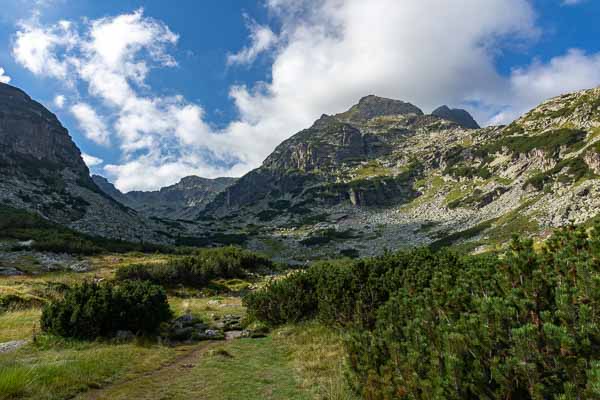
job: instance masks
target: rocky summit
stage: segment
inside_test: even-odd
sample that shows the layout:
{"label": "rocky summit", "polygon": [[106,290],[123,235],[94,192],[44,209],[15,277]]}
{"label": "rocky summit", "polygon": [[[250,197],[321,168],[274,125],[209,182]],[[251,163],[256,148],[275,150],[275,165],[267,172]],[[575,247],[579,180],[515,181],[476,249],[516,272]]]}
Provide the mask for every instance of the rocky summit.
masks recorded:
{"label": "rocky summit", "polygon": [[100,175],[91,178],[78,150],[56,117],[21,91],[8,85],[0,85],[0,200],[13,207],[24,208],[78,230],[110,237],[198,245],[236,244],[259,250],[281,259],[299,262],[330,256],[370,255],[405,246],[457,244],[472,252],[502,247],[514,232],[543,237],[551,228],[590,221],[600,212],[600,89],[592,89],[551,98],[509,125],[481,128],[467,111],[443,106],[428,114],[410,103],[369,95],[343,113],[322,116],[311,125],[280,144],[259,167],[239,179],[187,177],[176,184],[157,191],[122,193]]}

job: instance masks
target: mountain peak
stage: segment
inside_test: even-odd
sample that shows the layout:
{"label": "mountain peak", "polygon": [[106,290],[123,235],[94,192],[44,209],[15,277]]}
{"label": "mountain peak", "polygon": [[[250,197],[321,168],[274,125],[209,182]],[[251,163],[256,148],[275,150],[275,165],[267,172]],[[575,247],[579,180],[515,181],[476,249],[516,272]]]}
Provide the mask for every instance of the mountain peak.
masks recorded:
{"label": "mountain peak", "polygon": [[410,103],[399,100],[390,99],[372,95],[367,95],[369,96],[362,97],[357,104],[353,106],[346,112],[336,115],[337,118],[343,120],[347,120],[351,122],[363,122],[373,118],[381,116],[410,114],[423,115],[422,110]]}
{"label": "mountain peak", "polygon": [[432,115],[454,122],[459,125],[465,128],[472,129],[479,129],[480,127],[470,114],[466,110],[462,109],[452,109],[447,106],[448,105],[444,105],[439,107],[432,112]]}

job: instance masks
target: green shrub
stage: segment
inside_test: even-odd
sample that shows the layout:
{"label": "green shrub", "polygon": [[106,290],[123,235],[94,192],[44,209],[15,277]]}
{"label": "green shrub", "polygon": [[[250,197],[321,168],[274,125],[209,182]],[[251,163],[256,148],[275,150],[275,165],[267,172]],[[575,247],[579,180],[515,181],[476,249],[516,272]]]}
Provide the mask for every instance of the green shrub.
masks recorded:
{"label": "green shrub", "polygon": [[[587,132],[577,129],[562,128],[536,135],[508,136],[507,135],[492,143],[486,144],[482,149],[489,154],[499,152],[502,148],[506,148],[513,153],[520,153],[525,154],[535,149],[539,149],[550,155],[554,155],[561,147],[567,147],[571,152],[585,145],[583,140],[586,136]],[[523,134],[522,130],[513,132]]]}
{"label": "green shrub", "polygon": [[149,264],[145,265],[135,264],[126,266],[117,270],[116,275],[117,280],[145,280],[168,286],[183,285],[195,287],[204,287],[213,279],[222,279],[245,278],[249,273],[261,270],[271,270],[275,267],[270,259],[256,253],[234,247],[223,247],[225,248],[202,249],[197,251],[194,256],[175,258],[164,264]]}
{"label": "green shrub", "polygon": [[41,318],[41,328],[46,332],[60,336],[84,339],[93,339],[99,337],[110,337],[120,330],[128,330],[138,334],[149,334],[157,331],[161,323],[169,320],[172,316],[164,289],[149,282],[126,282],[116,285],[109,283],[100,284],[85,282],[68,290],[62,300],[54,301],[44,306]]}
{"label": "green shrub", "polygon": [[515,239],[507,251],[477,256],[461,256],[449,250],[416,249],[364,260],[316,264],[305,271],[280,280],[245,298],[250,315],[274,325],[316,317],[326,324],[342,328],[347,335],[346,345],[351,384],[363,399],[598,399],[600,339],[600,225],[592,229],[568,227],[555,233],[539,251],[534,250],[532,241]]}
{"label": "green shrub", "polygon": [[563,159],[554,167],[548,171],[536,174],[529,178],[524,184],[524,188],[530,185],[539,190],[543,190],[547,183],[551,183],[557,180],[563,183],[572,183],[584,178],[591,178],[596,176],[589,168],[586,162],[580,157],[575,157],[573,158]]}
{"label": "green shrub", "polygon": [[317,302],[314,294],[315,290],[315,278],[312,274],[302,271],[293,273],[285,279],[270,281],[264,289],[253,292],[244,297],[243,304],[248,308],[248,317],[273,325],[277,325],[289,322],[295,322],[313,317],[316,313],[317,309]]}

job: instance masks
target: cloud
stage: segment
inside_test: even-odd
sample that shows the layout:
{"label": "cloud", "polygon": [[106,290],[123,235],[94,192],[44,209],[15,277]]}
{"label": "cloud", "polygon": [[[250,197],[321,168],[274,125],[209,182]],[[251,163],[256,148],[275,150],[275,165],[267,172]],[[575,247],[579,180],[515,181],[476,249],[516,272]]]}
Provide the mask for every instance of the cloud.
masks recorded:
{"label": "cloud", "polygon": [[532,42],[539,34],[535,21],[535,13],[529,1],[520,0],[466,0],[447,2],[436,0],[382,0],[374,1],[350,0],[346,1],[272,0],[267,3],[270,13],[280,22],[279,37],[270,73],[271,81],[232,87],[230,93],[241,117],[227,128],[228,136],[237,138],[233,144],[248,165],[255,166],[279,143],[293,133],[305,128],[323,113],[333,114],[345,110],[367,93],[405,100],[430,110],[442,104],[460,105],[472,100],[487,105],[504,99],[506,79],[497,72],[494,59],[507,46]]}
{"label": "cloud", "polygon": [[588,0],[563,0],[562,3],[562,5],[570,6],[573,5],[577,5],[582,3]]}
{"label": "cloud", "polygon": [[104,122],[102,120],[92,108],[87,103],[77,103],[70,108],[71,112],[77,120],[80,126],[83,130],[86,137],[98,144],[103,145],[110,145],[109,133]]}
{"label": "cloud", "polygon": [[58,95],[54,97],[53,103],[57,108],[62,109],[64,106],[66,100],[64,95]]}
{"label": "cloud", "polygon": [[278,39],[276,34],[272,31],[270,27],[258,24],[256,21],[245,15],[247,26],[250,32],[250,37],[251,45],[242,49],[237,53],[228,55],[227,60],[228,65],[240,64],[241,65],[253,63],[258,56],[260,54],[274,47]]}
{"label": "cloud", "polygon": [[103,163],[103,160],[85,153],[82,153],[81,156],[85,164],[90,168],[99,165]]}
{"label": "cloud", "polygon": [[33,73],[42,76],[49,76],[65,80],[69,79],[67,75],[69,60],[60,60],[56,53],[57,48],[65,48],[69,49],[76,45],[78,41],[77,33],[72,28],[72,24],[67,21],[62,21],[50,27],[42,27],[35,25],[34,21],[21,22],[20,29],[16,34],[12,51],[16,61],[21,64]]}
{"label": "cloud", "polygon": [[309,125],[323,113],[333,114],[345,110],[367,93],[409,101],[428,111],[441,104],[456,106],[475,103],[474,114],[481,121],[504,122],[549,96],[599,83],[597,57],[575,50],[547,62],[535,61],[504,76],[496,69],[496,59],[504,50],[533,43],[539,35],[533,3],[527,0],[402,0],[345,0],[269,0],[265,3],[278,30],[258,24],[248,16],[249,46],[228,57],[228,64],[249,64],[263,52],[270,52],[272,59],[266,81],[242,83],[230,87],[229,94],[239,116],[223,128],[216,129],[206,121],[203,107],[180,96],[161,96],[154,93],[147,80],[152,69],[176,67],[177,62],[169,53],[179,39],[163,22],[145,16],[143,10],[79,23],[60,22],[54,25],[22,24],[15,37],[13,52],[15,59],[34,74],[61,79],[66,76],[88,92],[79,94],[92,111],[89,115],[102,115],[101,124],[88,128],[78,119],[85,132],[108,132],[103,137],[119,146],[121,161],[105,166],[104,170],[120,190],[153,189],[174,183],[189,173],[212,178],[221,175],[238,176],[258,166],[280,142]]}
{"label": "cloud", "polygon": [[0,82],[8,84],[11,80],[11,79],[9,76],[5,75],[5,70],[2,68],[0,68]]}
{"label": "cloud", "polygon": [[498,113],[490,120],[490,124],[506,124],[518,117],[524,112],[534,107],[544,100],[561,94],[595,87],[600,84],[600,53],[592,54],[586,54],[583,50],[571,49],[564,55],[552,58],[547,64],[535,59],[528,67],[513,69],[509,81],[509,91],[508,96],[511,100],[511,104]]}

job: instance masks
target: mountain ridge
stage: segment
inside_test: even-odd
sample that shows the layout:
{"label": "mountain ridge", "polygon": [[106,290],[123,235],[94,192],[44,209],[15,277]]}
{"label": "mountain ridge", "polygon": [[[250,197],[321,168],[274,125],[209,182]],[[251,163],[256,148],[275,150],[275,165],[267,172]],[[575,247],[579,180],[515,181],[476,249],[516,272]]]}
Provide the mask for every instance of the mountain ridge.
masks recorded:
{"label": "mountain ridge", "polygon": [[[372,255],[405,246],[459,244],[470,251],[483,251],[503,245],[513,232],[543,236],[545,231],[574,222],[586,223],[600,212],[600,89],[590,89],[550,98],[507,126],[467,127],[475,120],[465,111],[442,107],[427,115],[411,103],[369,95],[341,114],[320,116],[312,125],[281,142],[259,167],[238,179],[226,178],[213,180],[188,176],[176,184],[156,191],[121,193],[103,177],[90,177],[80,153],[56,117],[19,90],[0,85],[0,144],[5,150],[0,157],[0,188],[4,188],[1,200],[12,206],[32,210],[50,219],[82,231],[131,240],[156,241],[206,245],[239,244],[290,261],[303,262],[310,258],[323,258],[341,254]],[[42,142],[24,145],[22,141],[38,139]]]}
{"label": "mountain ridge", "polygon": [[195,176],[182,177],[178,183],[164,187],[154,191],[131,191],[124,193],[120,191],[104,177],[93,174],[92,179],[103,191],[119,202],[135,210],[151,217],[175,219],[185,219],[193,216],[193,214],[201,210],[220,192],[235,182],[237,178],[220,177],[212,179]]}

